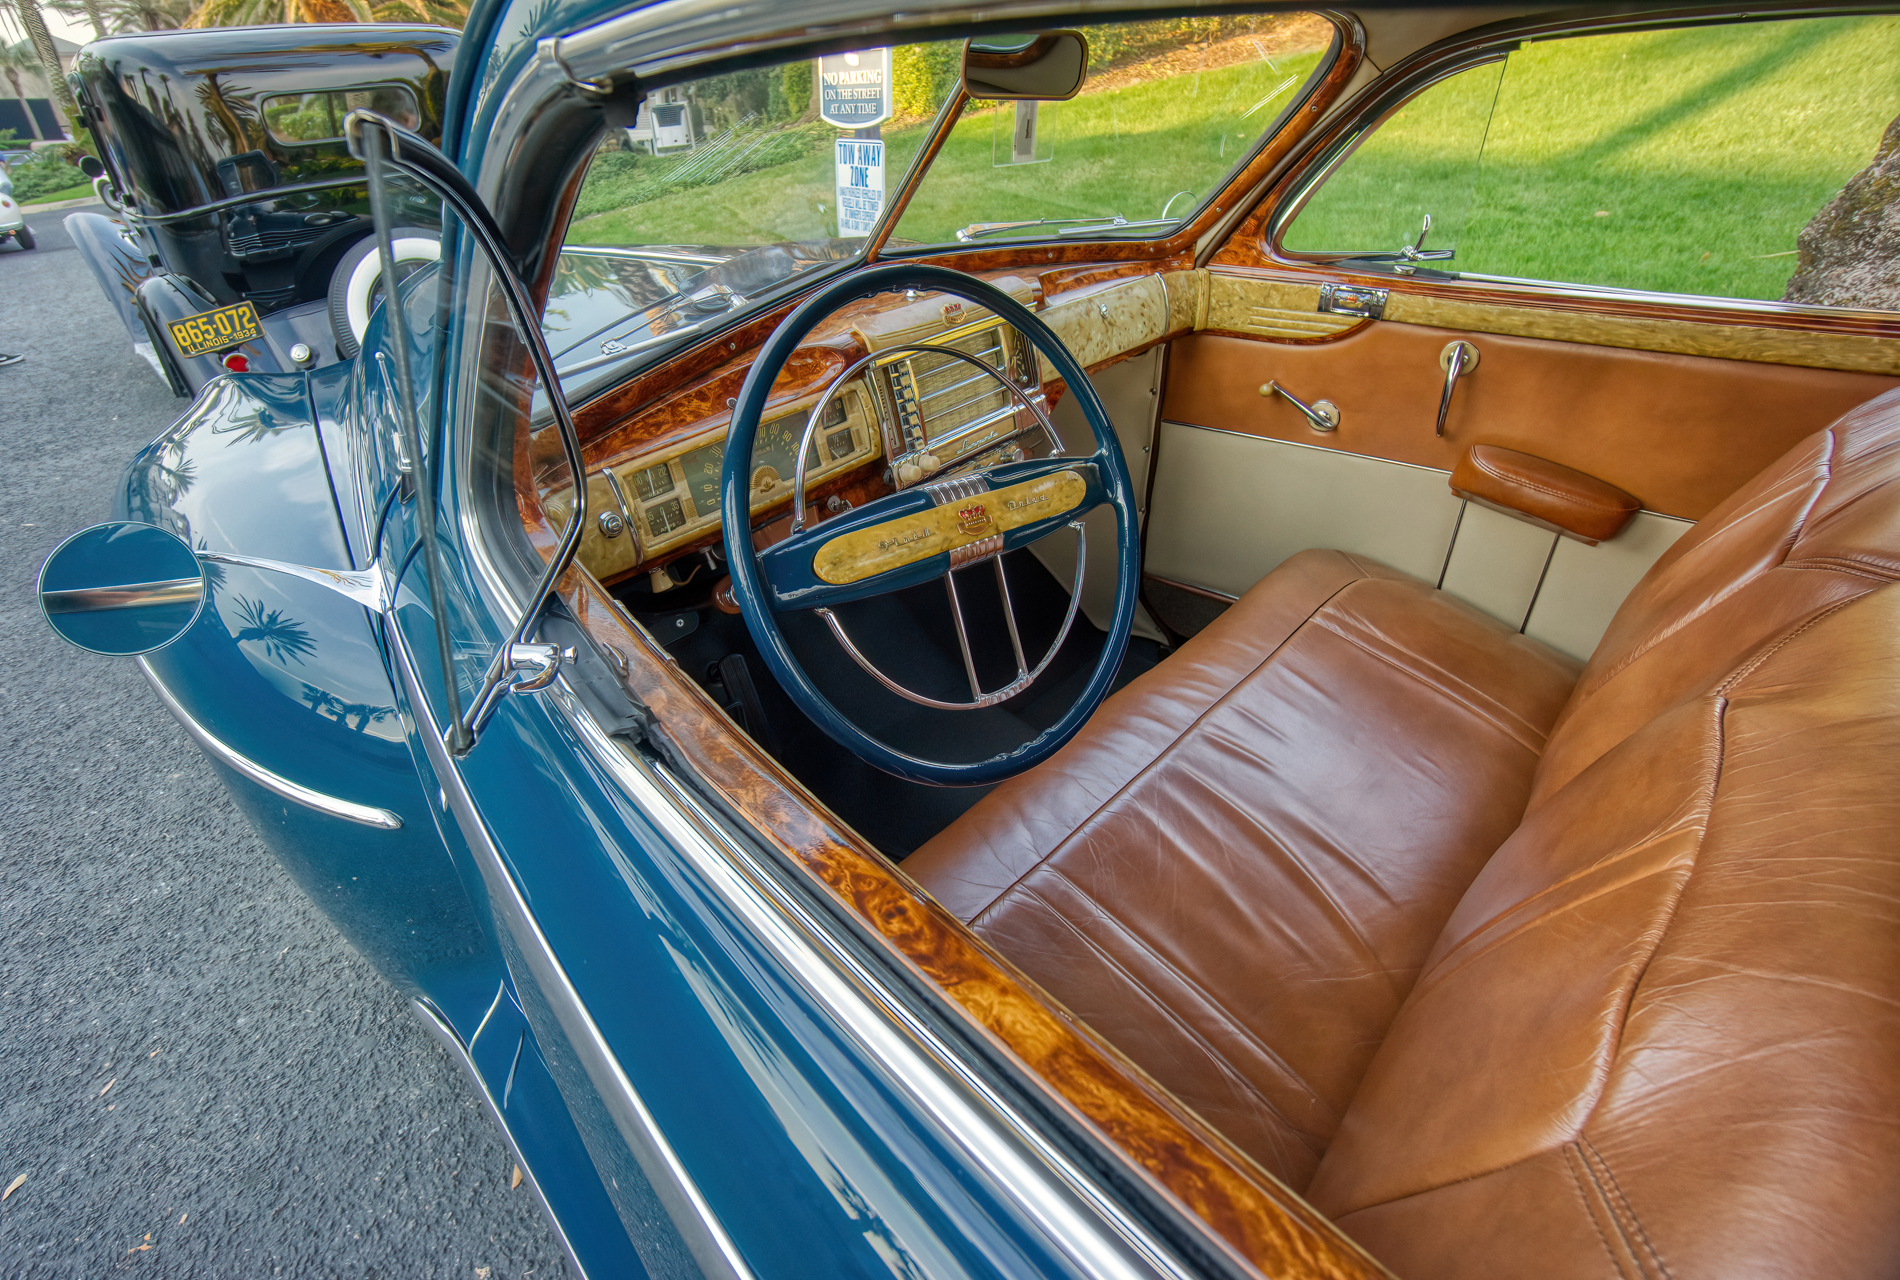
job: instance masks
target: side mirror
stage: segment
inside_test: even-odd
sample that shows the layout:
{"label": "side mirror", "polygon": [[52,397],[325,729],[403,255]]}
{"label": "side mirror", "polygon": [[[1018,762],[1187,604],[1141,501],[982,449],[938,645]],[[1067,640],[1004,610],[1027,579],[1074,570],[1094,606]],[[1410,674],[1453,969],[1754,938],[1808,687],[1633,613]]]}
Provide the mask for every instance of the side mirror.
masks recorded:
{"label": "side mirror", "polygon": [[177,640],[197,621],[206,599],[204,574],[194,550],[179,536],[152,525],[114,521],[82,530],[58,545],[41,568],[37,589],[43,615],[55,633],[81,649],[110,656],[130,656],[152,652]]}
{"label": "side mirror", "polygon": [[95,179],[105,175],[106,170],[102,162],[95,156],[89,154],[81,157],[78,167],[87,179]]}
{"label": "side mirror", "polygon": [[1074,97],[1085,81],[1088,62],[1087,39],[1078,31],[1064,30],[1011,37],[999,37],[965,42],[962,66],[962,86],[972,99],[1063,101]]}

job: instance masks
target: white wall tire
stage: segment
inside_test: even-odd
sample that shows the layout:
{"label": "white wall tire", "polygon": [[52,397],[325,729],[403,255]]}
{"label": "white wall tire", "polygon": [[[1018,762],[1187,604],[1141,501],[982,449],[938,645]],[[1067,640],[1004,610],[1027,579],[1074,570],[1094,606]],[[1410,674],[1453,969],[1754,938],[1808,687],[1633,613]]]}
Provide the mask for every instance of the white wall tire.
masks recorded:
{"label": "white wall tire", "polygon": [[[339,358],[350,359],[358,352],[371,315],[381,272],[381,263],[375,235],[363,238],[344,255],[332,276],[329,292],[329,311]],[[399,228],[391,244],[398,267],[407,264],[422,264],[440,260],[440,241],[432,235]]]}

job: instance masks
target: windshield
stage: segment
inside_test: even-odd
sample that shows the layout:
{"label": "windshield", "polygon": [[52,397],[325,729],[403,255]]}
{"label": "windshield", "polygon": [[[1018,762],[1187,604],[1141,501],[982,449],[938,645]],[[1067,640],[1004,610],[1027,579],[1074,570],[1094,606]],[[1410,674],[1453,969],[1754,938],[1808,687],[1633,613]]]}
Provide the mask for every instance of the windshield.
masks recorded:
{"label": "windshield", "polygon": [[1088,76],[1078,95],[1066,102],[970,102],[897,222],[892,244],[932,245],[1088,235],[1164,236],[1192,216],[1273,129],[1321,72],[1335,37],[1334,25],[1315,14],[1177,18],[1082,27],[1089,46]]}
{"label": "windshield", "polygon": [[640,105],[633,127],[610,131],[589,163],[542,320],[568,399],[581,399],[676,343],[780,291],[785,282],[805,272],[858,257],[882,212],[885,191],[894,189],[929,134],[933,121],[957,88],[961,41],[848,52],[656,87]]}

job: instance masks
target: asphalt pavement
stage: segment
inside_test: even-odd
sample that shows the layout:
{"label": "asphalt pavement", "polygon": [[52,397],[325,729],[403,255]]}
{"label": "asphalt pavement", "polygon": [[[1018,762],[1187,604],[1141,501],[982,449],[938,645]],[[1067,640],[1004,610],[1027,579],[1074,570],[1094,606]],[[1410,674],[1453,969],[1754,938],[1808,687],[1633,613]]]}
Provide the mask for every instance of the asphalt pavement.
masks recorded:
{"label": "asphalt pavement", "polygon": [[124,463],[184,409],[144,361],[61,228],[64,211],[28,215],[40,248],[0,247],[0,349],[27,359],[0,371],[0,459],[11,477],[0,500],[0,562],[8,566],[0,617],[0,859],[0,1190],[24,1178],[0,1203],[0,1277],[330,1277],[565,1277],[561,1256],[527,1186],[510,1189],[512,1157],[455,1063],[301,894],[238,814],[193,743],[165,713],[131,662],[86,655],[56,640],[38,616],[32,589],[42,559],[66,534],[105,517]]}

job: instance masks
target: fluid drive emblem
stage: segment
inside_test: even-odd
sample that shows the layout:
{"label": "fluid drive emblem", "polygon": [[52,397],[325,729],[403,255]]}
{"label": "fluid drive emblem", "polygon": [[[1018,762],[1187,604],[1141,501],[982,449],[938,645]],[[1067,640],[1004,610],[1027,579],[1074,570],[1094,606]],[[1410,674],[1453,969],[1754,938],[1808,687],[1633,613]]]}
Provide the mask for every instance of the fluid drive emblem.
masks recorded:
{"label": "fluid drive emblem", "polygon": [[988,531],[991,523],[986,505],[981,503],[973,503],[957,510],[959,532],[969,536],[980,536]]}

